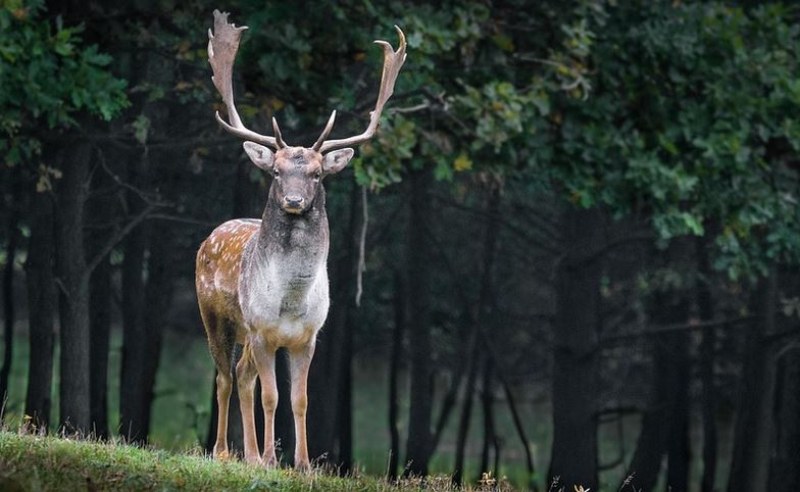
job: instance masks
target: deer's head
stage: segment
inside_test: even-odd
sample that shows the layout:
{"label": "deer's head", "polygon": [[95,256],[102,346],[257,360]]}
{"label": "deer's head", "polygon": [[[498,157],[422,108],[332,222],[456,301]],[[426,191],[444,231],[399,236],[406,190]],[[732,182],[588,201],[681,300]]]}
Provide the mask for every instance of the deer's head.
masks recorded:
{"label": "deer's head", "polygon": [[273,178],[270,190],[270,199],[274,200],[285,212],[293,214],[302,214],[311,207],[318,193],[323,178],[327,175],[337,173],[346,167],[355,152],[351,147],[329,152],[324,155],[312,149],[301,147],[284,147],[274,152],[265,146],[246,140],[244,148],[252,162],[258,167],[271,174]]}
{"label": "deer's head", "polygon": [[406,58],[406,43],[404,33],[395,25],[401,44],[396,52],[387,41],[376,41],[384,50],[384,62],[378,98],[367,128],[362,134],[342,139],[328,140],[336,118],[336,110],[333,111],[321,135],[311,147],[292,147],[284,142],[276,118],[272,119],[274,136],[266,136],[250,130],[244,126],[235,107],[232,86],[232,69],[242,32],[247,26],[238,27],[227,22],[228,14],[214,10],[214,31],[209,30],[208,54],[213,73],[212,79],[227,108],[228,121],[223,120],[218,111],[215,118],[225,130],[245,140],[244,148],[254,165],[274,175],[269,197],[276,200],[285,212],[302,215],[311,205],[325,175],[337,173],[346,167],[355,152],[351,147],[369,140],[376,132],[383,107],[392,94],[397,75]]}

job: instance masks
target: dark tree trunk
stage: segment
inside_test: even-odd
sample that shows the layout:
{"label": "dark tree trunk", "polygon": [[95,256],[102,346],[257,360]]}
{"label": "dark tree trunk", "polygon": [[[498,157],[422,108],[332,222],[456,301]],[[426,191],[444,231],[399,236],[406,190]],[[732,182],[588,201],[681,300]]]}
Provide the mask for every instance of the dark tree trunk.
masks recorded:
{"label": "dark tree trunk", "polygon": [[88,196],[89,166],[92,152],[91,146],[80,142],[72,154],[66,155],[62,166],[63,176],[58,182],[56,237],[57,246],[56,253],[58,280],[61,291],[59,308],[61,324],[60,343],[60,426],[69,431],[85,433],[90,431],[90,381],[89,275],[86,262],[84,244],[84,205]]}
{"label": "dark tree trunk", "polygon": [[800,351],[795,347],[785,352],[780,358],[778,364],[774,420],[777,426],[773,451],[771,455],[771,464],[768,490],[776,491],[785,488],[787,484],[795,484],[800,483]]}
{"label": "dark tree trunk", "polygon": [[528,472],[527,481],[525,485],[527,489],[533,492],[537,492],[538,488],[535,481],[535,469],[533,456],[531,452],[530,445],[523,426],[522,420],[517,409],[511,389],[506,381],[501,378],[501,382],[517,433],[520,439],[525,454],[526,462],[526,467]]}
{"label": "dark tree trunk", "polygon": [[354,301],[352,296],[348,303],[349,308],[344,334],[340,372],[340,388],[338,398],[338,408],[339,472],[343,474],[348,474],[352,471],[353,453],[352,430],[353,413],[352,408],[352,382],[353,334],[358,318],[355,306],[352,305]]}
{"label": "dark tree trunk", "polygon": [[[658,478],[663,458],[666,453],[668,458],[667,484],[675,491],[685,491],[688,478],[688,374],[689,368],[688,347],[688,337],[686,333],[677,332],[658,335],[654,341],[655,360],[654,367],[653,398],[645,414],[635,452],[629,468],[628,475],[635,474],[633,482],[637,489],[652,490]],[[660,296],[655,303],[659,307],[658,313],[653,316],[653,321],[660,324],[685,322],[688,314],[688,306],[683,298],[678,304],[668,302],[665,297]]]}
{"label": "dark tree trunk", "polygon": [[56,306],[56,294],[54,276],[55,239],[54,235],[53,196],[49,193],[35,193],[31,200],[30,238],[28,244],[28,254],[26,262],[26,271],[29,319],[29,359],[25,411],[32,419],[30,423],[38,428],[48,428],[50,420],[55,333],[54,326]]}
{"label": "dark tree trunk", "polygon": [[480,356],[480,347],[477,342],[472,345],[468,358],[468,363],[467,376],[464,393],[463,405],[461,411],[457,433],[455,455],[455,462],[452,477],[452,482],[456,485],[460,486],[463,480],[467,439],[469,430],[472,411],[473,400],[477,379],[478,368]]}
{"label": "dark tree trunk", "polygon": [[[294,423],[290,397],[291,391],[291,381],[288,352],[284,349],[280,349],[277,354],[276,361],[276,378],[278,391],[280,395],[276,411],[275,422],[275,438],[279,443],[279,447],[282,454],[279,458],[286,464],[293,464],[295,439],[294,430]],[[261,418],[262,436],[263,434],[263,411],[259,402],[256,406],[258,412],[262,413]],[[261,398],[254,398],[258,401]]]}
{"label": "dark tree trunk", "polygon": [[482,473],[487,472],[491,472],[493,476],[497,476],[497,469],[489,469],[490,463],[490,454],[492,450],[498,448],[497,437],[495,432],[494,413],[494,364],[490,356],[484,356],[482,382],[481,403],[483,418],[483,440],[480,464],[477,480],[481,478]]}
{"label": "dark tree trunk", "polygon": [[[642,490],[652,490],[658,478],[664,456],[666,455],[668,464],[666,480],[669,488],[677,492],[685,492],[688,487],[689,448],[688,433],[689,422],[688,391],[691,367],[689,352],[689,334],[685,330],[658,334],[653,338],[654,368],[651,398],[643,419],[637,446],[627,475],[635,474],[631,483]],[[690,296],[692,291],[682,288],[663,287],[650,298],[650,319],[655,326],[665,326],[686,323],[689,318]],[[672,241],[666,255],[666,263],[681,275],[687,275],[692,257],[691,241],[682,236]]]}
{"label": "dark tree trunk", "polygon": [[689,355],[689,338],[688,333],[675,333],[674,338],[674,352],[670,361],[675,370],[676,387],[672,402],[672,411],[669,417],[669,437],[667,449],[668,466],[667,473],[667,485],[674,492],[688,492],[689,482],[690,447],[689,438],[689,389],[691,362]]}
{"label": "dark tree trunk", "polygon": [[433,390],[431,376],[431,335],[429,321],[429,302],[430,290],[429,283],[430,267],[429,242],[425,236],[431,210],[427,193],[431,173],[423,171],[414,171],[409,174],[409,198],[408,261],[408,288],[413,289],[413,295],[405,296],[409,301],[409,349],[411,362],[410,371],[410,395],[409,424],[406,456],[407,466],[405,475],[413,476],[427,476],[431,439],[431,403]]}
{"label": "dark tree trunk", "polygon": [[777,304],[777,275],[773,269],[768,277],[762,280],[758,287],[758,320],[747,331],[745,343],[745,357],[742,374],[734,436],[734,445],[728,485],[728,492],[765,490],[768,484],[769,462],[773,429],[771,412],[772,408],[775,376],[775,365],[764,339],[775,332],[775,319]]}
{"label": "dark tree trunk", "polygon": [[[123,340],[120,394],[120,433],[133,443],[146,443],[148,432],[155,376],[159,361],[162,325],[171,296],[170,257],[171,229],[156,226],[150,227],[138,226],[130,232],[124,248],[123,275]],[[128,191],[126,201],[130,217],[141,215],[150,204],[151,199],[144,195],[157,196],[156,190],[163,188],[169,189],[172,184],[163,171],[178,157],[163,149],[153,150],[144,141],[140,153],[129,162],[129,182],[137,191]],[[145,84],[170,86],[175,78],[174,61],[151,53],[144,53],[138,61],[143,69],[138,73]],[[181,125],[183,121],[171,118],[170,106],[161,101],[144,100],[142,113],[151,123],[150,134],[170,134],[171,127]],[[145,282],[145,270],[149,274]],[[146,252],[151,253],[146,261]]]}
{"label": "dark tree trunk", "polygon": [[91,335],[90,348],[91,352],[90,363],[90,407],[92,430],[96,437],[106,439],[110,436],[108,416],[108,359],[110,347],[111,313],[111,266],[108,259],[104,259],[96,267],[91,276],[90,293],[91,304],[90,309],[90,327]]}
{"label": "dark tree trunk", "polygon": [[9,379],[13,358],[15,311],[14,288],[15,265],[19,238],[19,228],[20,208],[18,204],[21,197],[20,189],[21,185],[19,178],[19,164],[15,169],[11,171],[9,196],[11,201],[8,212],[7,242],[6,249],[6,263],[3,274],[4,333],[4,353],[3,362],[0,372],[0,422],[4,419],[3,411],[8,397]]}
{"label": "dark tree trunk", "polygon": [[[481,351],[478,341],[488,344],[488,341],[481,332],[482,328],[490,325],[495,302],[493,288],[493,273],[499,225],[497,218],[500,204],[500,187],[494,183],[487,196],[486,211],[489,217],[484,232],[482,258],[480,273],[480,289],[477,309],[472,312],[470,306],[465,306],[470,327],[466,352],[469,358],[469,366],[462,410],[457,436],[455,467],[452,480],[454,484],[459,485],[463,479],[465,451],[472,408],[472,400],[477,378],[477,373]],[[493,419],[491,412],[491,396],[487,391],[491,391],[492,367],[493,362],[488,355],[485,362],[483,397],[484,423],[484,443],[480,473],[484,472],[488,462],[488,448],[490,444],[496,444]]]}
{"label": "dark tree trunk", "polygon": [[[701,482],[701,492],[714,492],[717,463],[717,448],[716,399],[715,376],[714,371],[716,352],[716,331],[714,327],[708,327],[703,330],[702,339],[700,347],[700,377],[702,385],[701,403],[702,407],[703,437],[702,457],[703,465],[703,472]],[[695,242],[698,265],[699,278],[696,285],[696,293],[698,309],[701,321],[712,321],[714,309],[709,283],[713,274],[710,267],[705,241],[701,238],[697,238]]]}
{"label": "dark tree trunk", "polygon": [[[146,289],[143,273],[145,268],[146,230],[142,227],[138,227],[129,233],[123,244],[124,257],[122,265],[122,322],[123,332],[120,386],[120,435],[132,443],[145,443],[147,435],[146,422],[142,402],[146,399],[144,375],[144,365],[148,357],[147,350],[147,331],[145,325],[145,301]],[[128,181],[131,185],[140,189],[144,188],[147,164],[145,158],[134,158],[129,165]],[[144,206],[138,194],[129,190],[126,195],[127,208],[129,216],[135,216],[143,210]]]}
{"label": "dark tree trunk", "polygon": [[398,424],[399,412],[398,408],[399,392],[399,375],[403,350],[403,342],[406,319],[406,311],[405,286],[400,271],[394,271],[394,322],[389,370],[389,390],[388,413],[390,436],[390,454],[387,474],[389,481],[395,481],[398,476],[398,468],[400,457],[400,438]]}
{"label": "dark tree trunk", "polygon": [[[109,259],[105,256],[91,273],[90,284],[90,410],[93,434],[100,439],[107,439],[110,434],[108,415],[108,366],[112,317],[112,269]],[[86,237],[91,257],[100,254],[110,239],[112,232],[108,226],[115,218],[115,196],[114,184],[106,172],[97,171],[92,182],[92,191],[93,197],[88,204],[89,211],[94,231]]]}
{"label": "dark tree trunk", "polygon": [[557,309],[554,338],[553,395],[553,421],[554,429],[553,446],[549,477],[560,477],[560,483],[570,490],[577,484],[596,491],[598,487],[597,430],[598,346],[598,328],[600,308],[600,295],[601,261],[596,253],[603,245],[603,224],[601,212],[593,209],[583,210],[569,206],[565,211],[562,222],[564,255],[559,264],[556,283]]}
{"label": "dark tree trunk", "polygon": [[161,222],[156,222],[151,228],[149,245],[148,278],[145,299],[146,308],[144,329],[146,337],[144,351],[147,355],[142,362],[141,372],[143,393],[143,398],[139,412],[142,417],[142,428],[145,434],[144,439],[149,435],[152,406],[155,396],[156,375],[159,366],[163,332],[173,295],[173,285],[172,280],[174,276],[175,262],[173,258],[174,243],[172,239],[173,235],[168,224]]}

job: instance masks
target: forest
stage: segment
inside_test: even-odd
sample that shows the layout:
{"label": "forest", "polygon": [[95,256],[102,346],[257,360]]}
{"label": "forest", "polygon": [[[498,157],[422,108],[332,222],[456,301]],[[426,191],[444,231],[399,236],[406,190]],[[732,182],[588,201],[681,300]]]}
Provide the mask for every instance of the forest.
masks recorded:
{"label": "forest", "polygon": [[[338,473],[397,477],[445,474],[457,485],[505,481],[522,490],[721,491],[784,490],[800,482],[800,10],[793,2],[625,0],[272,1],[132,0],[127,2],[0,0],[0,250],[2,327],[0,381],[3,427],[51,434],[84,435],[176,450],[213,448],[217,415],[214,371],[195,295],[195,254],[214,227],[234,217],[261,217],[272,176],[251,164],[238,139],[221,129],[213,114],[227,110],[212,82],[207,47],[214,9],[225,10],[244,33],[232,76],[237,106],[248,127],[269,136],[275,116],[287,141],[310,146],[335,108],[335,139],[359,133],[367,125],[381,79],[382,54],[374,39],[397,45],[396,25],[407,36],[407,57],[374,139],[358,147],[349,167],[325,180],[332,241],[328,261],[332,306],[319,337],[309,376],[308,439],[312,462]],[[277,438],[285,466],[291,465],[294,438],[287,359],[279,356]],[[238,403],[229,412],[232,450],[243,449]]]}

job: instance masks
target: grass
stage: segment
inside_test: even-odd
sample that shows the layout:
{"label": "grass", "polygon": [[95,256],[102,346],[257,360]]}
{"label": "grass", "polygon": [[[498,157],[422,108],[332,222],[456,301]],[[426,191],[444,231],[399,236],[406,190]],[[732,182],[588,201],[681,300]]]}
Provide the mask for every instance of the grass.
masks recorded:
{"label": "grass", "polygon": [[[81,491],[169,491],[176,490],[199,491],[259,491],[263,490],[302,491],[320,490],[331,491],[454,491],[447,476],[429,478],[423,485],[419,479],[392,484],[378,478],[365,476],[340,477],[318,470],[308,473],[279,469],[268,470],[243,464],[237,461],[215,461],[198,453],[174,454],[164,450],[143,449],[118,443],[107,443],[49,436],[28,435],[0,430],[0,490],[11,492],[34,491]],[[499,490],[508,489],[507,485],[488,481],[471,490]]]}

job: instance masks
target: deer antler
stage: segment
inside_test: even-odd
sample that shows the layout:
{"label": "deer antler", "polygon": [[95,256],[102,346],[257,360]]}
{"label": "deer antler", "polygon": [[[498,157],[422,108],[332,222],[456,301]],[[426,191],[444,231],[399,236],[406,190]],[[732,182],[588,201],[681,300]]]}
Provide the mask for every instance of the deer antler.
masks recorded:
{"label": "deer antler", "polygon": [[406,42],[405,35],[399,27],[395,25],[400,41],[398,50],[394,51],[391,45],[386,41],[378,40],[374,42],[382,46],[384,53],[384,62],[378,98],[374,109],[370,114],[370,121],[367,128],[362,134],[344,139],[325,141],[333,126],[335,120],[336,110],[332,113],[325,128],[313,148],[323,154],[332,150],[351,146],[362,143],[373,137],[377,129],[381,114],[386,101],[391,97],[397,76],[406,58]]}
{"label": "deer antler", "polygon": [[233,66],[242,33],[248,26],[237,27],[227,21],[228,13],[214,10],[214,30],[209,29],[208,59],[213,71],[212,81],[222,97],[227,109],[229,122],[224,121],[217,110],[215,115],[218,122],[227,131],[243,139],[270,146],[276,149],[287,147],[281,137],[277,122],[273,117],[273,127],[276,137],[271,137],[254,132],[244,126],[239,116],[234,103],[232,77]]}

